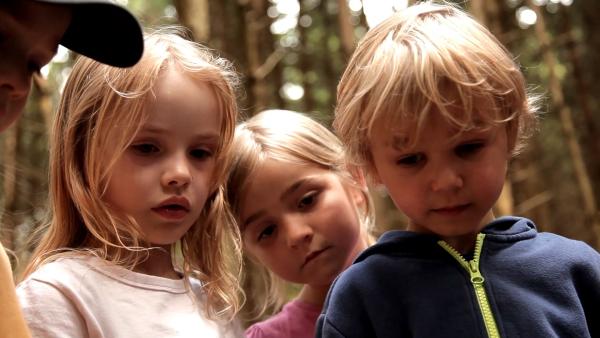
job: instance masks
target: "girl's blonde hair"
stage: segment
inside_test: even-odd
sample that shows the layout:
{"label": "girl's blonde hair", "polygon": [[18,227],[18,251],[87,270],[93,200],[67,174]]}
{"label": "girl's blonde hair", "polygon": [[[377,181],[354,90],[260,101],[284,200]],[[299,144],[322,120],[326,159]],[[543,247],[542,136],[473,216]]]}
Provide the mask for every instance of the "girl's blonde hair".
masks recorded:
{"label": "girl's blonde hair", "polygon": [[368,32],[359,43],[338,85],[334,128],[348,149],[350,157],[358,164],[365,164],[372,169],[372,159],[369,148],[371,133],[383,131],[373,129],[375,121],[381,121],[391,128],[410,128],[416,132],[417,138],[433,109],[460,131],[502,124],[506,124],[510,142],[509,148],[515,153],[519,152],[523,140],[534,130],[537,110],[537,98],[528,94],[523,74],[507,49],[484,27],[463,11],[451,5],[426,2],[411,6],[395,14]]}
{"label": "girl's blonde hair", "polygon": [[[362,176],[358,168],[351,167],[347,163],[344,149],[338,138],[321,124],[301,113],[284,110],[268,110],[260,113],[239,125],[236,129],[233,145],[233,162],[227,183],[227,199],[238,222],[241,209],[241,198],[245,195],[248,184],[255,172],[260,169],[262,164],[269,159],[285,162],[293,165],[317,167],[335,173],[349,187],[360,190],[364,197],[364,208],[357,210],[357,217],[360,217],[364,238],[371,242],[369,235],[374,222],[374,208],[368,190],[361,180]],[[250,270],[258,272],[259,280],[254,280],[249,297],[257,301],[250,313],[260,316],[269,308],[279,308],[285,300],[283,293],[284,282],[251,257],[245,261],[251,265]]]}
{"label": "girl's blonde hair", "polygon": [[54,120],[50,143],[50,212],[48,224],[42,228],[45,232],[25,272],[26,276],[44,264],[61,256],[85,251],[121,265],[131,268],[147,257],[149,244],[142,241],[140,228],[132,218],[118,213],[102,201],[113,166],[131,142],[147,118],[146,105],[157,80],[165,69],[174,67],[191,78],[210,87],[217,99],[221,119],[220,143],[215,153],[217,164],[209,197],[198,220],[172,249],[171,255],[183,257],[179,267],[185,276],[198,278],[203,282],[207,300],[205,310],[209,316],[231,319],[240,307],[240,289],[238,281],[241,265],[239,232],[225,201],[225,192],[222,184],[226,177],[231,144],[237,117],[236,90],[239,80],[229,61],[216,56],[208,49],[185,38],[183,28],[167,27],[145,35],[145,52],[138,64],[128,69],[111,67],[82,56],[76,61],[66,85]]}

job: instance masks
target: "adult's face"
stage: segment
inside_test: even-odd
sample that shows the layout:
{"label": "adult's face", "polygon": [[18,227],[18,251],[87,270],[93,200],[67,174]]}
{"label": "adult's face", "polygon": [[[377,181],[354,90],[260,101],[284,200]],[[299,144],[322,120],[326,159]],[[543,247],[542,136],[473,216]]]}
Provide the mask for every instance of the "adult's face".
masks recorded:
{"label": "adult's face", "polygon": [[0,3],[0,131],[4,130],[14,122],[22,112],[30,90],[32,75],[49,62],[55,54],[59,43],[71,20],[71,9],[67,6],[54,5],[28,0],[7,0]]}

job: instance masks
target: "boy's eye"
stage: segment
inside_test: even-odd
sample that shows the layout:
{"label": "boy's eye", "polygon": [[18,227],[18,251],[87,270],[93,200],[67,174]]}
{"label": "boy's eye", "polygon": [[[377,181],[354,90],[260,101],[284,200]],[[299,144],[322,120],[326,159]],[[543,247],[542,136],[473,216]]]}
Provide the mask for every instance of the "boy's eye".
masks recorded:
{"label": "boy's eye", "polygon": [[412,166],[416,166],[420,164],[425,160],[425,156],[422,154],[409,154],[411,155],[404,156],[397,160],[396,164],[403,166],[411,167]]}
{"label": "boy's eye", "polygon": [[455,152],[458,156],[463,157],[467,157],[471,155],[473,155],[480,151],[485,145],[484,142],[472,142],[470,143],[461,144],[455,148]]}
{"label": "boy's eye", "polygon": [[209,157],[212,156],[212,152],[205,149],[199,148],[195,149],[193,149],[190,153],[192,157],[199,159],[204,159]]}
{"label": "boy's eye", "polygon": [[159,152],[159,148],[156,146],[152,144],[148,143],[141,143],[143,144],[138,144],[132,145],[132,148],[138,153],[144,155],[148,155]]}
{"label": "boy's eye", "polygon": [[318,193],[316,192],[311,192],[311,193],[304,195],[300,200],[298,204],[298,208],[301,209],[305,209],[311,206],[315,203]]}
{"label": "boy's eye", "polygon": [[276,225],[272,224],[271,224],[267,226],[261,231],[260,232],[258,236],[257,241],[259,241],[267,239],[272,236],[275,232],[276,228]]}

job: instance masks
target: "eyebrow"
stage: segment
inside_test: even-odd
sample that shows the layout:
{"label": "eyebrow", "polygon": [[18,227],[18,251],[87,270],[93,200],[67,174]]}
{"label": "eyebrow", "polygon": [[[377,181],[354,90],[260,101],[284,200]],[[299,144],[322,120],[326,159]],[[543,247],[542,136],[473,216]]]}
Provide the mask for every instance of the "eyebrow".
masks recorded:
{"label": "eyebrow", "polygon": [[[303,185],[307,183],[316,180],[312,177],[305,177],[295,182],[286,189],[280,196],[280,200],[283,200],[287,196],[292,194],[296,191]],[[246,229],[248,225],[261,217],[266,213],[266,209],[261,209],[248,217],[243,223],[242,227],[242,231]]]}
{"label": "eyebrow", "polygon": [[[140,129],[139,133],[154,134],[159,135],[164,134],[168,134],[167,129],[154,125],[145,125]],[[218,133],[208,132],[210,133],[199,133],[193,136],[195,139],[203,141],[218,142],[221,135]]]}

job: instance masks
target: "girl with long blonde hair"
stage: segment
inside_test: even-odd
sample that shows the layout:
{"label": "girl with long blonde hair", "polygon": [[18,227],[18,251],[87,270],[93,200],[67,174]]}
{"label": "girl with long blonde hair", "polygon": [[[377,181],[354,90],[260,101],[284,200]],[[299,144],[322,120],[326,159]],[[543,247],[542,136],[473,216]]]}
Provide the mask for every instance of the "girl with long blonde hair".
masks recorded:
{"label": "girl with long blonde hair", "polygon": [[229,62],[216,56],[209,50],[183,37],[179,29],[162,29],[145,36],[145,53],[138,64],[128,69],[113,68],[84,57],[78,59],[66,84],[54,122],[50,144],[50,187],[51,219],[17,290],[27,320],[34,336],[57,337],[230,337],[238,334],[231,320],[240,306],[238,279],[241,259],[238,248],[238,233],[224,200],[223,184],[237,115],[236,96],[237,77]]}

